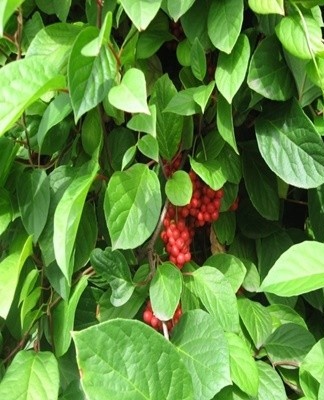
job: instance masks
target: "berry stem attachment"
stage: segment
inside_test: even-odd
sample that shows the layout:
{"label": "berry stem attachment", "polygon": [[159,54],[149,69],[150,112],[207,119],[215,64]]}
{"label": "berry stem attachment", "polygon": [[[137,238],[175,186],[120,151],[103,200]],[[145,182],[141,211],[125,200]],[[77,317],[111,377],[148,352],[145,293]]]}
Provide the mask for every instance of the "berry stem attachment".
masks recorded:
{"label": "berry stem attachment", "polygon": [[162,323],[163,334],[165,338],[165,339],[169,341],[169,333],[167,325],[163,320]]}

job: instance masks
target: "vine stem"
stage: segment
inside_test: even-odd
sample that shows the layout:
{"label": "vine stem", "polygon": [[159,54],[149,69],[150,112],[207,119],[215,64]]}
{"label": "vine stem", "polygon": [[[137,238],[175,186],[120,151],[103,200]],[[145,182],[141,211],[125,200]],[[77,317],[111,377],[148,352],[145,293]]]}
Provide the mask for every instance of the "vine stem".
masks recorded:
{"label": "vine stem", "polygon": [[102,10],[104,2],[104,0],[97,0],[97,26],[100,30],[102,23]]}

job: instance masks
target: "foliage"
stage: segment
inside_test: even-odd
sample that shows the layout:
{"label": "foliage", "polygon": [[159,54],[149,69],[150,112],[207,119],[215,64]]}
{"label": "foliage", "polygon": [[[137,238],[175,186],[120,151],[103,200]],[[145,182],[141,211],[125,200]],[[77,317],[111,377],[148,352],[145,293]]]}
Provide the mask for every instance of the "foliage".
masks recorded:
{"label": "foliage", "polygon": [[321,0],[108,0],[1,0],[0,13],[0,399],[105,399],[136,400],[321,399],[324,395],[324,258],[324,102],[324,56]]}

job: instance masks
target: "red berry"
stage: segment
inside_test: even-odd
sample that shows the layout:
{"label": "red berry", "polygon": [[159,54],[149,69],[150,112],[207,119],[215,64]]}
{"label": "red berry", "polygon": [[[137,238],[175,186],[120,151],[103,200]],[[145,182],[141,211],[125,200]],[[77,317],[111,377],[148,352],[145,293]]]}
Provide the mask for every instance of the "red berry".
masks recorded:
{"label": "red berry", "polygon": [[147,323],[148,324],[152,323],[151,322],[152,316],[153,316],[152,311],[148,310],[145,310],[143,314],[143,321]]}

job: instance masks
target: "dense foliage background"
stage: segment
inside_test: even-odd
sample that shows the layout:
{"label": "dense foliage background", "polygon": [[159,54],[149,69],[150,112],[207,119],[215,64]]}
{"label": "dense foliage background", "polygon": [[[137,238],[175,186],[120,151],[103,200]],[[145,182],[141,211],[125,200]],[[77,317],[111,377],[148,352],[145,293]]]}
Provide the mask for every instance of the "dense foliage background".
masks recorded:
{"label": "dense foliage background", "polygon": [[2,0],[0,4],[0,205],[0,399],[80,400],[85,399],[219,400],[324,399],[324,171],[323,116],[324,62],[323,23],[320,0],[55,0]]}

